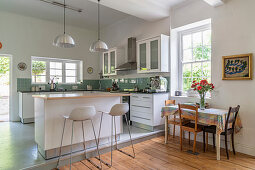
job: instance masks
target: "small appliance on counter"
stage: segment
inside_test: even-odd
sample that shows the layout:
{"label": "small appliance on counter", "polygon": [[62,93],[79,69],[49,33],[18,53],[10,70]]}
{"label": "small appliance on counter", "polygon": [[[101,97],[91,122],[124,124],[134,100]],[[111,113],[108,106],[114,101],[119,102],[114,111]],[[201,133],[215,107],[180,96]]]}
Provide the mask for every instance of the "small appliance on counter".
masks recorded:
{"label": "small appliance on counter", "polygon": [[119,90],[119,86],[117,82],[114,81],[112,84],[112,89],[110,90],[114,91],[118,91]]}
{"label": "small appliance on counter", "polygon": [[167,79],[161,76],[157,76],[153,77],[150,77],[151,90],[155,92],[166,92],[167,90],[167,86],[168,82]]}
{"label": "small appliance on counter", "polygon": [[57,86],[58,85],[54,82],[56,77],[52,77],[54,78],[50,79],[50,82],[48,83],[50,86],[50,91],[56,91]]}

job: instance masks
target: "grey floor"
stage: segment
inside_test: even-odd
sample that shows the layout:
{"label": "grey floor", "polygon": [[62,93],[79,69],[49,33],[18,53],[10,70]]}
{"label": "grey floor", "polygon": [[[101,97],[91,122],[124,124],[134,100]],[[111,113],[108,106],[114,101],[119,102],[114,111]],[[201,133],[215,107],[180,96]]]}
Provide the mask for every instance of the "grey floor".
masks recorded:
{"label": "grey floor", "polygon": [[[36,143],[34,141],[34,124],[24,124],[12,122],[0,122],[0,170],[12,170],[25,169],[29,167],[41,164],[48,163],[37,151]],[[143,136],[147,136],[149,134],[154,132],[149,131],[131,126],[132,138],[138,138]],[[120,137],[120,141],[126,140],[129,138],[126,127],[124,127],[124,133]]]}

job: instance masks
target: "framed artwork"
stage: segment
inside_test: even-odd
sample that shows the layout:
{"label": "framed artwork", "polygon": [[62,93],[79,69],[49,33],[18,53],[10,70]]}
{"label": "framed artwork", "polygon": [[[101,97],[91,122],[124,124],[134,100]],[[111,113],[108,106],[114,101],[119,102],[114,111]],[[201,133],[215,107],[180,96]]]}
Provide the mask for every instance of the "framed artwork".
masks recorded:
{"label": "framed artwork", "polygon": [[222,79],[225,80],[251,80],[252,78],[252,54],[240,54],[242,55],[224,56],[222,58]]}

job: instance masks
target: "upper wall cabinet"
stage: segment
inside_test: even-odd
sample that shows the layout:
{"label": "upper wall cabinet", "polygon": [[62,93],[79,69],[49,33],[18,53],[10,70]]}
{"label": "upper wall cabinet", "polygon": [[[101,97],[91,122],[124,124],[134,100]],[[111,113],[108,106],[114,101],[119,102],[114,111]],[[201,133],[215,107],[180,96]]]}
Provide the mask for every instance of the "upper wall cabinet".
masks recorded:
{"label": "upper wall cabinet", "polygon": [[115,69],[117,65],[117,58],[118,52],[117,48],[114,48],[110,49],[106,52],[103,53],[103,76],[117,75],[117,71]]}
{"label": "upper wall cabinet", "polygon": [[140,73],[162,72],[169,72],[169,36],[164,35],[160,34],[162,35],[156,37],[137,41],[137,72]]}

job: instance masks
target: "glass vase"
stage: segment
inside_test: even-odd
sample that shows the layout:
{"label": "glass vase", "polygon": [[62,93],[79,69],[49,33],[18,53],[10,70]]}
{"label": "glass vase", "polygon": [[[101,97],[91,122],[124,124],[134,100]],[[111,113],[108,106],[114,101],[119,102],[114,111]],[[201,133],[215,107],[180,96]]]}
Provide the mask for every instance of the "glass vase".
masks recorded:
{"label": "glass vase", "polygon": [[205,102],[206,104],[205,99],[205,94],[207,93],[201,93],[200,96],[200,108],[201,110],[205,110]]}

